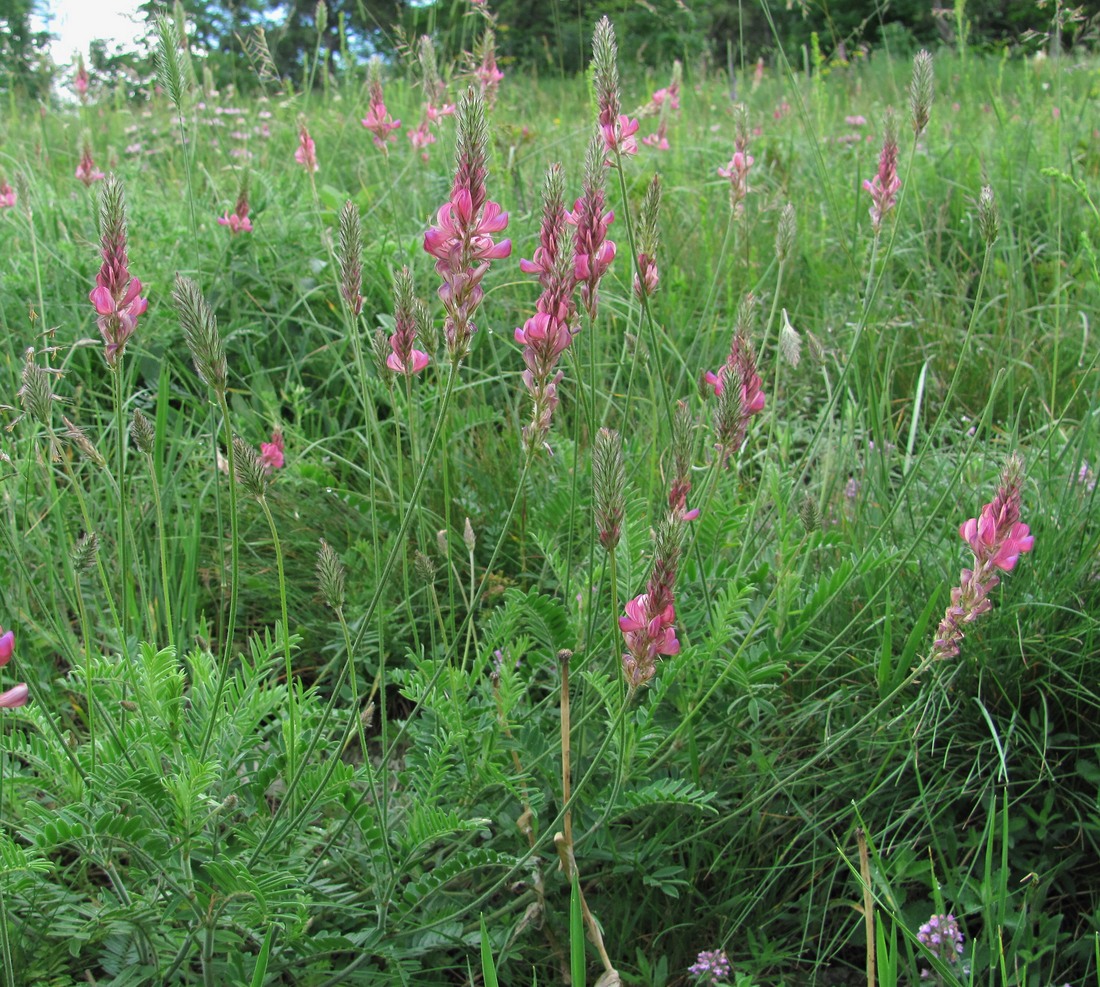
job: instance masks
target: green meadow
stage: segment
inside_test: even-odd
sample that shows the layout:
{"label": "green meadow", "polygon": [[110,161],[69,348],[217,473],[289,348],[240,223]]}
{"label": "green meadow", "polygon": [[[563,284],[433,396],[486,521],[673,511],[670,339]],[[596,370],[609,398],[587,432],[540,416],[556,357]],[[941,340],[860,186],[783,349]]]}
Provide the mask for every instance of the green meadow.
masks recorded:
{"label": "green meadow", "polygon": [[1100,470],[1100,63],[1079,51],[1048,59],[882,49],[725,69],[703,60],[645,70],[607,24],[588,75],[551,77],[515,66],[416,45],[397,58],[281,84],[256,48],[251,92],[223,91],[162,20],[157,87],[134,101],[92,79],[87,93],[39,104],[10,97],[0,110],[0,634],[0,812],[0,982],[6,985],[761,985],[1084,985],[1100,982],[1100,527],[1094,470]]}

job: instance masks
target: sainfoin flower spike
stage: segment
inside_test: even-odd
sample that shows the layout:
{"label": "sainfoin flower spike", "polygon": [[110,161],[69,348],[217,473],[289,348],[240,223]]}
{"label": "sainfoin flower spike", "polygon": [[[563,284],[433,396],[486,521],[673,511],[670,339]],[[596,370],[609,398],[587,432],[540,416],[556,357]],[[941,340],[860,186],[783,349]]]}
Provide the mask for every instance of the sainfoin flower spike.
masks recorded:
{"label": "sainfoin flower spike", "polygon": [[282,469],[285,465],[285,446],[283,434],[278,428],[272,431],[271,442],[260,443],[260,460],[266,473],[270,473],[275,469]]}
{"label": "sainfoin flower spike", "polygon": [[601,135],[608,152],[614,155],[630,155],[638,153],[636,134],[639,128],[639,121],[620,113],[621,101],[617,59],[617,46],[614,29],[609,19],[605,15],[596,25],[593,37],[593,63],[596,94],[599,111],[598,122]]}
{"label": "sainfoin flower spike", "polygon": [[299,145],[295,152],[295,160],[304,167],[307,172],[314,173],[318,171],[319,167],[317,161],[315,143],[310,134],[304,117],[300,116],[298,121],[299,131]]}
{"label": "sainfoin flower spike", "polygon": [[386,359],[387,367],[394,372],[410,376],[417,374],[428,366],[429,354],[413,347],[420,332],[419,316],[421,311],[416,303],[411,272],[406,266],[394,277],[395,313],[395,330],[388,340],[392,351]]}
{"label": "sainfoin flower spike", "polygon": [[886,215],[895,205],[897,193],[902,186],[897,174],[898,151],[896,119],[891,109],[886,116],[884,139],[879,159],[878,170],[874,178],[863,182],[863,187],[872,196],[872,205],[869,211],[871,217],[873,230],[877,234]]}
{"label": "sainfoin flower spike", "polygon": [[74,79],[74,88],[82,102],[86,102],[89,88],[90,79],[82,55],[78,54],[77,59],[77,67]]}
{"label": "sainfoin flower spike", "polygon": [[728,465],[731,457],[743,444],[751,416],[761,413],[765,405],[765,397],[757,370],[754,352],[749,337],[755,301],[751,293],[743,298],[740,304],[730,352],[724,365],[715,373],[708,372],[704,376],[705,383],[713,388],[718,401],[715,417],[716,447],[724,465]]}
{"label": "sainfoin flower spike", "polygon": [[1001,579],[997,572],[1011,572],[1022,554],[1030,552],[1035,542],[1028,526],[1020,521],[1021,485],[1024,471],[1023,460],[1014,453],[1006,463],[1001,475],[1000,484],[994,499],[983,507],[978,517],[967,520],[959,528],[960,537],[970,546],[974,557],[973,567],[961,571],[959,585],[951,590],[951,601],[939,626],[931,654],[933,660],[952,658],[959,654],[959,645],[965,635],[965,627],[993,607],[988,595]]}
{"label": "sainfoin flower spike", "polygon": [[590,140],[586,154],[582,197],[576,200],[573,211],[566,216],[568,222],[576,228],[574,244],[574,278],[581,287],[581,297],[590,319],[595,319],[598,302],[597,287],[616,256],[616,244],[607,238],[607,231],[614,218],[614,211],[605,210],[605,173],[602,163],[602,138],[597,131]]}
{"label": "sainfoin flower spike", "polygon": [[[0,694],[0,708],[10,709],[25,705],[28,700],[28,687],[26,683],[20,683]],[[0,667],[6,665],[12,656],[14,649],[14,632],[9,630],[0,634]]]}
{"label": "sainfoin flower spike", "polygon": [[217,219],[219,225],[228,226],[232,234],[243,232],[251,232],[253,228],[249,215],[250,210],[248,188],[248,179],[246,174],[241,180],[233,214],[227,213]]}
{"label": "sainfoin flower spike", "polygon": [[626,603],[624,615],[618,619],[627,650],[622,657],[623,670],[631,693],[652,679],[656,672],[656,660],[660,655],[671,656],[679,653],[680,644],[675,631],[675,612],[674,587],[681,550],[681,540],[685,517],[673,510],[663,520],[657,530],[652,568],[645,591]]}
{"label": "sainfoin flower spike", "polygon": [[494,106],[500,83],[504,77],[497,64],[496,55],[495,34],[491,28],[486,28],[482,37],[475,45],[475,54],[478,64],[474,71],[480,85],[482,95],[489,109]]}
{"label": "sainfoin flower spike", "polygon": [[477,329],[471,318],[485,294],[480,284],[492,260],[508,257],[511,251],[511,240],[494,241],[493,235],[506,229],[508,216],[497,203],[487,199],[486,185],[488,137],[484,102],[479,92],[469,88],[460,101],[457,127],[456,172],[450,197],[437,213],[436,224],[425,233],[424,249],[436,259],[436,270],[444,281],[438,292],[446,311],[444,330],[450,359],[457,364],[468,352],[471,337]]}
{"label": "sainfoin flower spike", "polygon": [[563,376],[556,368],[561,356],[570,344],[576,330],[575,321],[576,308],[573,298],[575,283],[574,264],[564,205],[564,179],[560,164],[555,164],[548,170],[543,193],[543,215],[538,246],[533,260],[521,260],[520,267],[524,272],[537,274],[543,290],[537,302],[535,315],[514,331],[514,338],[523,348],[524,370],[523,381],[533,399],[534,407],[531,423],[522,430],[525,442],[530,450],[543,440],[550,427],[553,412],[558,403],[557,386]]}
{"label": "sainfoin flower spike", "polygon": [[91,185],[95,182],[105,179],[104,173],[96,168],[93,160],[89,135],[85,134],[82,139],[81,150],[81,157],[75,172],[75,177],[87,186]]}
{"label": "sainfoin flower spike", "polygon": [[4,181],[0,181],[0,209],[14,207],[17,200],[17,195],[14,189]]}
{"label": "sainfoin flower spike", "polygon": [[384,101],[381,77],[381,59],[375,55],[370,61],[368,70],[369,100],[369,108],[366,117],[361,120],[362,125],[372,133],[375,146],[387,152],[387,142],[394,139],[393,131],[401,126],[401,120],[393,120],[388,112]]}
{"label": "sainfoin flower spike", "polygon": [[96,310],[99,329],[106,345],[105,358],[110,367],[115,368],[121,358],[125,345],[136,328],[138,317],[146,311],[148,300],[141,296],[142,282],[136,278],[132,278],[128,269],[127,238],[123,184],[117,177],[111,176],[103,187],[99,204],[99,226],[101,239],[102,263],[96,278],[96,286],[88,295]]}

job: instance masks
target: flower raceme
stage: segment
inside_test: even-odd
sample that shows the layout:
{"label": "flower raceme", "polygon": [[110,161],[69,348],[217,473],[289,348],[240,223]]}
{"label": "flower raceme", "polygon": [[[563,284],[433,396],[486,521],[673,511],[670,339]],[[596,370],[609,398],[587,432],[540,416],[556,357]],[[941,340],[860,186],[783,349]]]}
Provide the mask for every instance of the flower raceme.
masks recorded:
{"label": "flower raceme", "polygon": [[128,340],[136,328],[138,317],[147,310],[147,298],[141,297],[142,283],[138,278],[132,278],[128,269],[127,237],[123,187],[120,180],[112,175],[103,188],[99,205],[99,224],[101,237],[102,263],[96,278],[96,286],[88,295],[96,311],[99,329],[106,345],[105,356],[108,366],[116,367]]}
{"label": "flower raceme", "polygon": [[401,120],[393,120],[388,112],[384,101],[381,77],[381,61],[377,56],[371,59],[368,71],[369,83],[369,107],[366,117],[361,120],[362,125],[372,133],[375,146],[387,152],[387,142],[394,139],[393,131],[401,126]]}
{"label": "flower raceme", "polygon": [[878,171],[872,179],[863,181],[863,188],[872,196],[872,205],[869,211],[874,232],[878,233],[885,215],[895,206],[897,194],[901,187],[897,172],[898,148],[895,119],[891,111],[887,114],[884,139],[879,160]]}
{"label": "flower raceme", "polygon": [[523,381],[533,398],[534,406],[532,421],[522,432],[529,448],[533,448],[548,432],[553,412],[558,403],[557,388],[563,373],[554,371],[561,356],[570,344],[576,330],[575,321],[576,307],[573,297],[576,281],[564,200],[564,178],[560,164],[555,164],[548,170],[543,191],[543,215],[540,231],[540,241],[532,260],[521,259],[520,268],[524,273],[537,275],[543,290],[537,301],[535,314],[514,332],[515,341],[522,346],[525,366]]}
{"label": "flower raceme", "polygon": [[[28,700],[28,687],[26,683],[20,683],[0,694],[0,708],[9,709],[15,708],[25,705]],[[0,668],[4,667],[11,658],[14,651],[14,633],[10,630],[0,633]]]}
{"label": "flower raceme", "polygon": [[238,196],[233,214],[227,213],[217,219],[219,225],[228,226],[232,234],[236,234],[240,232],[251,232],[253,228],[249,215],[250,208],[248,196],[247,181],[242,181]]}
{"label": "flower raceme", "polygon": [[80,161],[75,171],[75,177],[88,187],[95,182],[103,180],[105,176],[103,172],[96,168],[92,156],[90,146],[86,143],[83,148]]}
{"label": "flower raceme", "polygon": [[450,198],[438,211],[436,225],[425,232],[424,250],[436,258],[435,268],[444,281],[438,292],[447,312],[444,327],[448,351],[453,361],[461,360],[468,352],[470,340],[476,329],[471,317],[485,294],[480,284],[492,260],[507,258],[511,252],[511,240],[494,241],[493,235],[507,228],[508,216],[497,203],[487,199],[486,186],[487,129],[484,102],[480,94],[470,88],[460,101],[458,116],[457,166]]}
{"label": "flower raceme", "polygon": [[566,221],[576,228],[574,243],[574,279],[581,287],[581,299],[591,320],[595,318],[598,302],[597,287],[616,256],[616,243],[607,238],[608,228],[615,218],[612,210],[605,211],[605,174],[602,164],[601,138],[597,132],[590,140],[586,154],[582,196],[575,202],[573,211],[566,214]]}
{"label": "flower raceme", "polygon": [[652,679],[656,672],[656,660],[660,655],[671,656],[679,653],[680,645],[675,632],[675,618],[674,588],[681,549],[681,538],[686,517],[678,511],[669,511],[657,530],[652,568],[645,591],[627,602],[624,615],[618,619],[627,650],[622,656],[623,669],[631,693]]}
{"label": "flower raceme", "polygon": [[617,156],[636,154],[638,149],[636,134],[639,128],[639,121],[620,113],[621,103],[617,58],[617,45],[614,30],[609,19],[605,16],[597,23],[593,37],[593,61],[596,95],[599,109],[598,120],[599,130],[608,153]]}
{"label": "flower raceme", "polygon": [[998,490],[993,500],[984,506],[978,517],[969,519],[960,526],[959,535],[971,548],[974,558],[974,567],[961,570],[960,583],[951,590],[951,602],[938,628],[932,651],[932,659],[943,659],[957,656],[967,625],[993,607],[988,595],[1000,580],[998,573],[1011,571],[1022,554],[1031,551],[1034,541],[1028,526],[1020,521],[1021,494],[1020,489],[1023,473],[1023,461],[1015,453],[1005,465]]}
{"label": "flower raceme", "polygon": [[728,465],[730,458],[742,445],[752,416],[761,412],[765,406],[765,398],[752,347],[748,335],[754,301],[750,293],[740,304],[730,352],[725,363],[716,373],[708,372],[704,375],[704,382],[712,387],[718,400],[715,421],[717,446],[724,465]]}
{"label": "flower raceme", "polygon": [[413,347],[421,330],[419,314],[420,308],[415,297],[411,273],[406,266],[394,278],[395,308],[395,332],[388,338],[392,352],[386,357],[386,365],[391,371],[409,376],[417,374],[429,364],[429,354]]}
{"label": "flower raceme", "polygon": [[282,469],[285,465],[285,447],[283,435],[280,430],[275,429],[272,434],[270,442],[261,443],[259,458],[265,472],[270,473],[275,469]]}
{"label": "flower raceme", "polygon": [[311,136],[303,117],[299,121],[299,145],[295,152],[295,160],[304,167],[307,172],[312,173],[317,172],[319,168],[316,155],[315,143]]}

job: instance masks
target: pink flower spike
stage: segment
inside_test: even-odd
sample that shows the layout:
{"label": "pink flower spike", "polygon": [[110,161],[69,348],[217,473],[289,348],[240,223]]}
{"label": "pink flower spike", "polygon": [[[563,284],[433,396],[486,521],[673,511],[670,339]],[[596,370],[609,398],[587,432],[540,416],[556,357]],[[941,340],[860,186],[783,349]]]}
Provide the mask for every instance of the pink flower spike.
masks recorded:
{"label": "pink flower spike", "polygon": [[0,635],[0,668],[10,660],[14,650],[14,632],[9,630]]}
{"label": "pink flower spike", "polygon": [[869,211],[874,232],[877,234],[886,215],[896,204],[896,196],[902,185],[897,175],[898,147],[896,133],[896,125],[892,111],[887,114],[884,140],[880,154],[878,170],[873,179],[863,181],[863,188],[872,196],[872,205]]}
{"label": "pink flower spike", "polygon": [[1023,474],[1023,461],[1015,454],[1009,458],[1002,472],[1001,482],[993,501],[983,506],[978,518],[970,518],[959,527],[960,537],[970,546],[974,557],[973,568],[962,569],[959,585],[951,590],[951,603],[940,623],[930,657],[939,660],[957,656],[965,633],[964,627],[993,607],[988,595],[1001,580],[996,571],[1008,572],[1014,568],[1020,555],[1033,550],[1034,539],[1027,525],[1019,521],[1021,501],[1020,486]]}
{"label": "pink flower spike", "polygon": [[21,707],[27,704],[29,694],[27,683],[20,683],[15,686],[0,694],[0,708],[7,709],[12,709]]}
{"label": "pink flower spike", "polygon": [[281,431],[277,429],[272,434],[270,443],[261,443],[260,449],[261,453],[260,458],[266,472],[270,473],[275,469],[280,469],[285,466],[284,441]]}
{"label": "pink flower spike", "polygon": [[310,135],[304,119],[299,119],[299,145],[295,152],[295,160],[305,168],[307,172],[314,173],[318,171],[319,167],[317,162],[315,144]]}
{"label": "pink flower spike", "polygon": [[16,193],[12,187],[5,182],[0,182],[0,208],[9,208],[14,207],[17,198]]}
{"label": "pink flower spike", "polygon": [[388,154],[387,141],[392,141],[395,137],[392,132],[400,127],[402,121],[391,119],[384,102],[381,78],[381,60],[376,56],[371,59],[368,72],[369,84],[369,109],[366,117],[361,120],[362,125],[372,133],[374,145]]}
{"label": "pink flower spike", "polygon": [[132,277],[128,269],[127,236],[123,190],[122,183],[113,175],[105,185],[100,196],[99,223],[101,240],[102,264],[96,278],[96,286],[88,294],[98,316],[97,323],[106,346],[105,357],[109,366],[115,367],[129,338],[135,332],[138,318],[147,310],[148,300],[140,296],[142,285],[140,280]]}

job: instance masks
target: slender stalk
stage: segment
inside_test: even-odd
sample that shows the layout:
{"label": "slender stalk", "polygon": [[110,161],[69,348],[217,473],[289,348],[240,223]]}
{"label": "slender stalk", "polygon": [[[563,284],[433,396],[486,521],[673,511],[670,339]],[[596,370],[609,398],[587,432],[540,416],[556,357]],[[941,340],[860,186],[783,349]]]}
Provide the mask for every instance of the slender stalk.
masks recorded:
{"label": "slender stalk", "polygon": [[218,389],[215,393],[218,406],[221,412],[226,441],[226,451],[228,466],[228,477],[230,528],[230,604],[222,656],[219,665],[218,682],[199,749],[199,760],[205,760],[213,735],[215,724],[219,716],[221,699],[228,680],[229,664],[233,650],[239,591],[239,520],[236,469],[229,412],[224,390]]}
{"label": "slender stalk", "polygon": [[122,360],[110,365],[115,420],[116,456],[116,478],[118,498],[117,548],[120,578],[120,626],[124,652],[128,650],[129,628],[128,612],[130,573],[128,554],[126,518],[127,514],[127,502],[125,476],[125,430],[123,412],[122,379]]}
{"label": "slender stalk", "polygon": [[288,699],[288,711],[289,717],[287,751],[287,775],[294,776],[297,758],[298,716],[298,701],[293,674],[286,585],[283,555],[278,530],[265,495],[257,498],[267,521],[275,552],[281,616],[282,646],[284,654]]}

